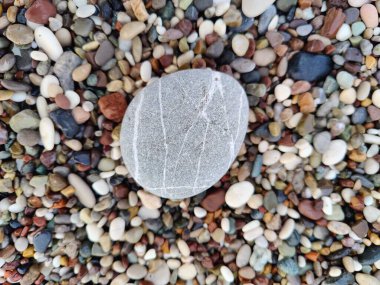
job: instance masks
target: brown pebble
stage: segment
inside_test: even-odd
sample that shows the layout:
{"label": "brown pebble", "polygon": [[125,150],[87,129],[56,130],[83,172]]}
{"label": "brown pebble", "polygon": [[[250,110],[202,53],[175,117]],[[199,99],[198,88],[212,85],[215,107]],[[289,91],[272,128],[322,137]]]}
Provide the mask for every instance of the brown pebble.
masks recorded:
{"label": "brown pebble", "polygon": [[354,233],[360,238],[364,238],[367,234],[369,229],[367,221],[363,220],[362,220],[358,222],[351,227]]}
{"label": "brown pebble", "polygon": [[192,29],[192,24],[190,20],[186,19],[182,19],[182,20],[178,22],[178,24],[174,27],[179,30],[183,33],[183,36],[187,36],[191,33]]}
{"label": "brown pebble", "polygon": [[201,201],[201,206],[205,209],[210,212],[213,212],[219,209],[225,202],[225,191],[221,188],[219,188],[208,193],[205,198]]}
{"label": "brown pebble", "polygon": [[312,41],[308,41],[305,47],[305,50],[309,52],[316,53],[322,52],[323,51],[325,47],[322,41],[318,40],[310,40]]}
{"label": "brown pebble", "polygon": [[322,218],[323,217],[323,213],[322,209],[323,205],[323,201],[319,200],[311,201],[313,200],[303,200],[299,202],[298,208],[299,212],[304,216],[312,220],[318,220]]}
{"label": "brown pebble", "polygon": [[39,24],[48,24],[49,22],[49,17],[55,17],[56,13],[57,13],[55,5],[50,2],[51,1],[45,0],[37,0],[33,2],[33,3],[27,10],[25,14],[26,19],[29,21]]}
{"label": "brown pebble", "polygon": [[324,23],[320,31],[320,34],[331,39],[335,38],[336,35],[339,29],[343,24],[345,20],[345,15],[342,10],[343,9],[332,7],[334,8],[328,9],[328,10],[324,20]]}
{"label": "brown pebble", "polygon": [[101,97],[98,102],[99,108],[103,115],[110,120],[117,122],[121,122],[122,119],[127,108],[127,103],[125,98],[122,94],[118,93],[112,93]]}
{"label": "brown pebble", "polygon": [[369,115],[372,121],[375,121],[380,120],[380,109],[372,105],[370,105],[367,109]]}
{"label": "brown pebble", "polygon": [[70,105],[71,105],[69,100],[63,93],[59,93],[61,94],[56,95],[55,100],[55,102],[59,108],[63,109],[68,110],[70,109]]}
{"label": "brown pebble", "polygon": [[46,151],[41,154],[40,159],[41,163],[46,167],[49,168],[53,166],[56,161],[56,153],[53,149],[52,151]]}
{"label": "brown pebble", "polygon": [[303,113],[311,113],[315,111],[315,106],[312,94],[308,92],[301,94],[298,99],[298,103],[300,107],[300,111]]}

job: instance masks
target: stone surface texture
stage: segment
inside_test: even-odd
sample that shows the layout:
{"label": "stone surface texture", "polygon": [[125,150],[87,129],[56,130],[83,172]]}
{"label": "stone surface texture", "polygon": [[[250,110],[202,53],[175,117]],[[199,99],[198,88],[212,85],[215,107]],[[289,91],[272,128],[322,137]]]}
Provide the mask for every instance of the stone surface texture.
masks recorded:
{"label": "stone surface texture", "polygon": [[137,95],[129,106],[123,121],[121,132],[121,145],[124,162],[135,180],[148,191],[165,198],[178,199],[193,196],[209,188],[223,176],[234,160],[244,139],[248,122],[248,103],[245,92],[235,79],[227,75],[209,70],[193,70],[178,72],[155,81],[150,84]]}

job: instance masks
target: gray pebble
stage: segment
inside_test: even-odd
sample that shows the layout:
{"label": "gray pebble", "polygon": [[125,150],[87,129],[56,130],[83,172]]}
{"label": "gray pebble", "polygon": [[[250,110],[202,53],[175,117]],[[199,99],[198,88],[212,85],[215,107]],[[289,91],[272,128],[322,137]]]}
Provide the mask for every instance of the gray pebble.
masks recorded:
{"label": "gray pebble", "polygon": [[322,153],[326,152],[328,148],[331,141],[331,135],[329,132],[325,131],[318,133],[313,137],[313,144],[316,151],[322,154]]}
{"label": "gray pebble", "polygon": [[260,34],[264,34],[267,30],[270,23],[273,18],[277,13],[277,10],[275,6],[273,5],[271,5],[260,17],[258,25],[258,31]]}
{"label": "gray pebble", "polygon": [[67,51],[62,54],[57,60],[54,66],[54,72],[57,76],[58,77],[61,84],[61,87],[65,90],[73,90],[74,88],[74,83],[71,75],[74,69],[81,64],[81,58],[71,51]]}
{"label": "gray pebble", "polygon": [[129,106],[123,121],[121,133],[121,145],[123,158],[128,169],[137,182],[147,190],[160,196],[175,199],[179,199],[195,195],[209,188],[223,176],[237,155],[246,133],[248,118],[248,102],[244,90],[233,78],[225,74],[206,69],[198,70],[181,71],[164,77],[150,84],[138,94]]}

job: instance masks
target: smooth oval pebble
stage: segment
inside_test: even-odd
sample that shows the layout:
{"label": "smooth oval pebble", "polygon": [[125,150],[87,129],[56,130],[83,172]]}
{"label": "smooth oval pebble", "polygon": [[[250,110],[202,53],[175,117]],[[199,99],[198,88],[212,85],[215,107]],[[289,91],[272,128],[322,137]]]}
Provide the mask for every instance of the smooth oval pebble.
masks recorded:
{"label": "smooth oval pebble", "polygon": [[88,63],[86,63],[84,64],[79,66],[74,69],[72,73],[72,79],[77,82],[80,82],[85,80],[89,75],[91,71],[92,66]]}
{"label": "smooth oval pebble", "polygon": [[12,69],[16,62],[16,58],[13,54],[9,53],[1,57],[0,62],[0,73],[4,73]]}
{"label": "smooth oval pebble", "polygon": [[68,181],[75,189],[75,195],[78,199],[85,207],[92,208],[95,206],[96,200],[94,195],[91,189],[83,179],[79,176],[77,174],[71,173],[68,177]]}
{"label": "smooth oval pebble", "polygon": [[125,228],[125,223],[124,219],[120,217],[116,217],[116,218],[112,220],[110,224],[109,231],[110,239],[114,241],[122,240],[124,236]]}
{"label": "smooth oval pebble", "polygon": [[42,80],[40,86],[40,92],[43,97],[48,98],[50,97],[49,90],[49,86],[52,85],[59,85],[59,81],[58,78],[52,75],[46,75]]}
{"label": "smooth oval pebble", "polygon": [[206,69],[200,70],[181,71],[164,77],[151,83],[135,96],[134,100],[129,105],[122,124],[120,139],[123,159],[135,181],[149,191],[159,196],[174,199],[180,199],[195,195],[207,189],[217,182],[226,172],[236,157],[245,136],[248,120],[248,104],[245,92],[237,81],[228,75]]}
{"label": "smooth oval pebble", "polygon": [[32,51],[30,55],[32,59],[36,60],[37,61],[47,61],[49,59],[47,55],[43,52],[39,51]]}
{"label": "smooth oval pebble", "polygon": [[42,143],[46,150],[49,151],[53,149],[54,148],[54,144],[55,132],[54,125],[51,119],[47,117],[45,117],[41,119],[39,127],[39,130]]}
{"label": "smooth oval pebble", "polygon": [[234,276],[232,272],[227,266],[223,265],[222,265],[220,269],[222,275],[225,281],[230,283],[234,281]]}
{"label": "smooth oval pebble", "polygon": [[360,14],[363,21],[368,28],[374,28],[378,26],[379,22],[379,17],[378,12],[375,6],[371,4],[364,4],[360,9]]}
{"label": "smooth oval pebble", "polygon": [[275,2],[275,0],[242,0],[242,10],[244,14],[248,17],[256,17],[262,14],[267,9],[268,9],[271,4]]}
{"label": "smooth oval pebble", "polygon": [[239,208],[246,204],[251,196],[252,196],[254,192],[254,188],[253,184],[247,181],[243,181],[232,185],[228,190],[226,193],[225,200],[227,205],[232,208]]}
{"label": "smooth oval pebble", "polygon": [[361,273],[357,273],[355,277],[355,278],[359,285],[380,285],[380,280],[375,277],[368,274]]}
{"label": "smooth oval pebble", "polygon": [[109,186],[105,180],[104,179],[100,179],[98,180],[92,184],[92,187],[95,192],[100,195],[105,195],[110,192]]}
{"label": "smooth oval pebble", "polygon": [[50,59],[55,61],[63,54],[63,50],[61,45],[51,30],[43,26],[40,26],[35,29],[34,34],[35,40],[38,46],[47,54]]}
{"label": "smooth oval pebble", "polygon": [[147,273],[147,269],[143,266],[139,264],[134,264],[130,265],[127,271],[127,276],[132,279],[135,280],[139,280],[145,277]]}
{"label": "smooth oval pebble", "polygon": [[244,56],[246,53],[248,49],[249,45],[249,40],[244,35],[238,34],[234,36],[232,40],[232,48],[236,55],[240,56]]}
{"label": "smooth oval pebble", "polygon": [[96,11],[96,7],[93,5],[89,5],[83,5],[78,8],[75,13],[77,17],[82,18],[87,18],[94,14]]}
{"label": "smooth oval pebble", "polygon": [[120,31],[120,38],[124,40],[130,40],[142,32],[143,32],[146,26],[144,23],[136,21],[134,21],[125,24]]}
{"label": "smooth oval pebble", "polygon": [[186,280],[190,280],[194,279],[197,274],[197,271],[194,265],[189,263],[188,263],[180,266],[178,270],[178,275],[181,279]]}
{"label": "smooth oval pebble", "polygon": [[329,166],[334,165],[342,161],[344,158],[346,154],[347,150],[347,145],[345,141],[341,140],[333,140],[329,145],[328,149],[323,153],[322,160],[323,164],[327,165]]}

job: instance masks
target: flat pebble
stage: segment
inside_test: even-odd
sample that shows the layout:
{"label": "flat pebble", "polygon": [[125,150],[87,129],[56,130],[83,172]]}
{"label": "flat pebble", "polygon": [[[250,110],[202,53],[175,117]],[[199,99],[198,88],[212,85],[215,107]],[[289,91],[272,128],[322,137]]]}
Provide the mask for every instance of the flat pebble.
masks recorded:
{"label": "flat pebble", "polygon": [[184,280],[191,280],[195,278],[197,274],[197,272],[196,268],[193,264],[189,263],[188,263],[181,265],[178,270],[178,277]]}
{"label": "flat pebble", "polygon": [[147,270],[144,266],[137,264],[133,264],[127,269],[127,273],[128,277],[134,280],[138,280],[143,279],[146,275],[147,274]]}
{"label": "flat pebble", "polygon": [[71,186],[72,185],[75,189],[75,195],[78,199],[85,207],[92,208],[95,206],[96,200],[94,195],[91,189],[83,179],[79,176],[76,174],[72,173],[68,175],[68,180]]}
{"label": "flat pebble", "polygon": [[244,14],[248,17],[256,17],[262,14],[267,9],[268,9],[271,4],[275,2],[275,0],[263,0],[265,1],[257,0],[243,0],[242,3],[242,10]]}

